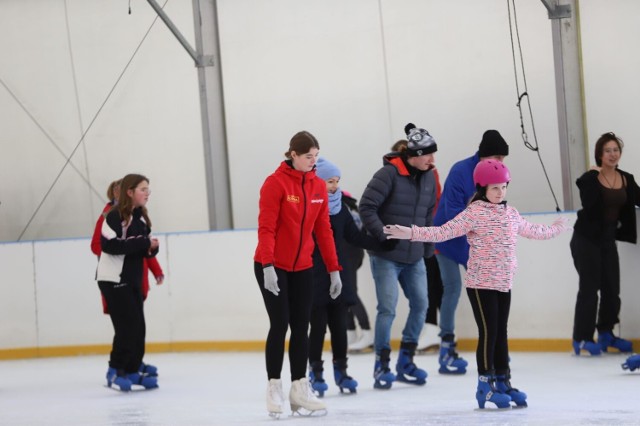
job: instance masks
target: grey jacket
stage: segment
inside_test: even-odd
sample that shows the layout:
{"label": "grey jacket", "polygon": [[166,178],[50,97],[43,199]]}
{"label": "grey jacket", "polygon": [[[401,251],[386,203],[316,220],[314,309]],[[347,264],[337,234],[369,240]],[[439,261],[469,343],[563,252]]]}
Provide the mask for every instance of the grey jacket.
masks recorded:
{"label": "grey jacket", "polygon": [[[382,229],[384,225],[391,224],[426,226],[432,225],[432,215],[436,200],[436,183],[433,171],[421,172],[411,168],[404,161],[401,153],[391,153],[383,156],[383,167],[376,172],[368,184],[361,198],[359,209],[363,224],[368,233],[382,242],[386,237]],[[369,253],[395,262],[411,264],[430,256],[433,252],[433,243],[413,243],[407,240],[401,240],[393,251]]]}

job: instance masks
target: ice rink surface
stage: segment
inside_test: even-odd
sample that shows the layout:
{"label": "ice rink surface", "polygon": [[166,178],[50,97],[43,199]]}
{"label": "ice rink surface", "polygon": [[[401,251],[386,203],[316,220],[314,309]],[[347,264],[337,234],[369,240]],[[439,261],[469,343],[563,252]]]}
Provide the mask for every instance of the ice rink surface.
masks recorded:
{"label": "ice rink surface", "polygon": [[[422,425],[437,424],[474,425],[640,425],[640,369],[633,372],[623,371],[620,366],[627,355],[605,354],[599,357],[578,357],[570,353],[511,353],[512,385],[528,394],[529,408],[505,410],[479,410],[475,400],[476,376],[474,353],[461,353],[471,363],[466,376],[446,376],[438,374],[436,355],[420,355],[415,358],[417,364],[429,372],[427,384],[419,387],[397,383],[389,390],[375,390],[372,386],[373,354],[352,355],[349,360],[349,372],[359,383],[357,395],[342,395],[331,379],[324,399],[328,407],[328,415],[321,417],[304,418],[290,416],[288,404],[284,415],[277,421],[268,417],[265,406],[266,378],[263,352],[207,353],[150,353],[144,360],[159,367],[159,389],[123,394],[105,387],[104,377],[107,367],[107,356],[93,356],[0,361],[0,425],[249,425],[270,424],[303,425]],[[285,357],[282,379],[286,396],[290,386],[289,367]],[[331,354],[325,353],[325,365],[331,364]],[[333,374],[330,366],[325,372],[331,378]]]}

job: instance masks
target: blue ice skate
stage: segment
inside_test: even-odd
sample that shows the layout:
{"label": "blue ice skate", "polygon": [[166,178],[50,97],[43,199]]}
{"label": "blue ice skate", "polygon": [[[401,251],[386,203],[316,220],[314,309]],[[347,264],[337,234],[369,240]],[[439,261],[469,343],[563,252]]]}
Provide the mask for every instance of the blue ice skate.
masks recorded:
{"label": "blue ice skate", "polygon": [[630,356],[622,365],[623,370],[628,370],[633,371],[640,368],[640,355],[636,355]]}
{"label": "blue ice skate", "polygon": [[131,381],[132,385],[138,386],[142,386],[145,390],[158,388],[157,377],[155,376],[148,376],[144,374],[136,373],[127,374],[127,378]]}
{"label": "blue ice skate", "polygon": [[107,373],[106,372],[107,387],[122,391],[123,392],[127,392],[131,391],[132,382],[121,370],[119,374],[116,369],[109,367]]}
{"label": "blue ice skate", "polygon": [[439,355],[439,365],[440,363],[439,373],[444,374],[465,374],[468,362],[459,356],[455,349],[456,349],[456,345],[453,335],[443,336],[440,348]]}
{"label": "blue ice skate", "polygon": [[139,373],[142,374],[149,376],[158,376],[158,370],[156,366],[149,364],[141,363],[141,364],[138,370]]}
{"label": "blue ice skate", "polygon": [[339,388],[341,393],[343,393],[345,389],[349,391],[349,393],[356,393],[357,391],[358,382],[348,375],[346,370],[347,368],[347,359],[340,360],[333,360],[334,376],[336,384]]}
{"label": "blue ice skate", "polygon": [[479,375],[476,394],[476,398],[480,409],[484,409],[487,401],[495,404],[497,408],[501,409],[510,408],[511,397],[508,395],[497,390],[495,386],[495,376],[491,375]]}
{"label": "blue ice skate", "polygon": [[389,367],[390,361],[390,349],[382,349],[379,355],[376,356],[376,360],[374,366],[374,389],[391,389],[392,383],[396,380],[396,376],[392,373]]}
{"label": "blue ice skate", "polygon": [[574,340],[573,343],[573,348],[576,355],[580,355],[582,351],[586,351],[589,355],[594,356],[601,355],[601,346],[598,344],[591,341],[584,340],[579,342]]}
{"label": "blue ice skate", "polygon": [[319,397],[323,397],[326,390],[328,390],[328,386],[323,377],[323,360],[319,361],[315,361],[310,363],[309,376],[309,382],[313,390],[317,395]]}
{"label": "blue ice skate", "polygon": [[495,386],[498,391],[510,396],[511,400],[516,404],[516,407],[522,408],[528,406],[526,399],[527,397],[526,393],[522,392],[517,389],[512,387],[510,381],[510,374],[496,375],[496,384]]}
{"label": "blue ice skate", "polygon": [[400,352],[396,366],[396,370],[397,374],[396,379],[399,381],[411,384],[419,385],[423,385],[426,383],[426,379],[428,375],[426,371],[417,367],[413,361],[417,345],[415,342],[401,342]]}
{"label": "blue ice skate", "polygon": [[600,332],[598,336],[598,343],[604,353],[608,352],[608,348],[614,348],[623,353],[629,353],[633,351],[632,342],[628,340],[620,338],[616,336],[611,332]]}

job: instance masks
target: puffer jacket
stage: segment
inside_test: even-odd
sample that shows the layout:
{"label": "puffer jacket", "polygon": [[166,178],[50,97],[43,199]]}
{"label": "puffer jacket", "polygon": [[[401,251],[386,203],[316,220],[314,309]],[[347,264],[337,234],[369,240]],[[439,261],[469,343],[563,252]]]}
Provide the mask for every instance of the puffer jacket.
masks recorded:
{"label": "puffer jacket", "polygon": [[[383,226],[389,224],[428,226],[432,225],[432,215],[436,201],[436,182],[432,171],[422,172],[410,167],[403,158],[402,154],[393,152],[383,156],[383,167],[376,172],[368,184],[361,198],[359,209],[363,224],[368,233],[375,237],[379,241],[384,241],[387,237],[383,232]],[[369,253],[395,262],[411,264],[430,256],[433,252],[433,243],[417,244],[404,240],[399,243],[394,250]]]}

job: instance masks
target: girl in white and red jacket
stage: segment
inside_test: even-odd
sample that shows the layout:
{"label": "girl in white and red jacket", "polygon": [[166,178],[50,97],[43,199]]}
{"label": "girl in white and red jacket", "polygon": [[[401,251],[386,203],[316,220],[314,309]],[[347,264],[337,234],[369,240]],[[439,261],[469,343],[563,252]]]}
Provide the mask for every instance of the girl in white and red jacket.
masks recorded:
{"label": "girl in white and red jacket", "polygon": [[499,408],[508,408],[512,400],[519,407],[527,407],[526,394],[511,387],[507,335],[507,327],[510,307],[513,276],[517,267],[516,250],[517,236],[541,240],[553,238],[568,229],[566,218],[560,217],[551,226],[530,223],[504,201],[510,176],[507,166],[496,160],[482,160],[474,170],[473,177],[477,191],[467,208],[454,218],[441,226],[427,227],[388,225],[383,229],[388,238],[407,239],[417,242],[439,242],[466,235],[470,246],[465,284],[479,332],[479,337],[476,355],[479,377],[476,398],[480,408],[484,408],[486,401],[492,402]]}

